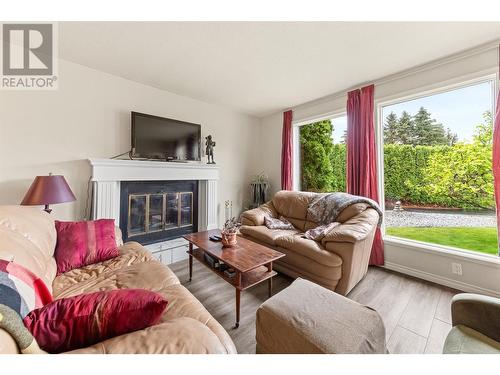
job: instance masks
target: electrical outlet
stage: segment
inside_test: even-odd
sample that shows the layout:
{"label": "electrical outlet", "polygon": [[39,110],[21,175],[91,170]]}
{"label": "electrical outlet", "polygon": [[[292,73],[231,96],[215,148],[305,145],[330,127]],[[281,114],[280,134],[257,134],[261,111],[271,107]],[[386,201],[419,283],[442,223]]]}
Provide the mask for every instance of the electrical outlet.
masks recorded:
{"label": "electrical outlet", "polygon": [[458,275],[462,275],[462,264],[458,263],[453,263],[451,264],[452,268],[452,273]]}

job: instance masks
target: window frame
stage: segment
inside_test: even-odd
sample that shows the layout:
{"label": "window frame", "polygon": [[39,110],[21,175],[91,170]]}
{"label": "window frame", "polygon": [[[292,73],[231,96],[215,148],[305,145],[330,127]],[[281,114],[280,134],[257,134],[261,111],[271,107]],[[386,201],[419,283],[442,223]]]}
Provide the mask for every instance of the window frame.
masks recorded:
{"label": "window frame", "polygon": [[292,177],[293,184],[292,189],[295,191],[301,191],[301,172],[300,174],[301,166],[301,158],[300,135],[300,127],[316,122],[322,121],[327,119],[334,120],[335,118],[346,117],[347,113],[345,109],[344,110],[340,110],[321,115],[308,118],[297,121],[292,121],[293,146],[293,150],[297,150],[293,154]]}
{"label": "window frame", "polygon": [[[460,77],[450,82],[444,82],[425,88],[418,90],[410,90],[388,99],[383,98],[375,101],[375,106],[376,110],[375,115],[378,183],[379,199],[381,210],[385,213],[384,149],[383,133],[384,127],[383,108],[387,106],[427,97],[453,91],[488,82],[492,83],[491,88],[492,93],[491,98],[491,110],[494,118],[496,111],[496,102],[498,93],[499,81],[499,76],[496,70],[495,71],[481,72],[472,77]],[[398,245],[409,246],[427,251],[442,253],[449,253],[476,259],[482,259],[486,258],[499,260],[500,256],[500,249],[499,247],[497,255],[488,254],[477,252],[470,250],[435,244],[392,236],[386,234],[386,225],[384,219],[381,228],[384,243],[393,243]]]}

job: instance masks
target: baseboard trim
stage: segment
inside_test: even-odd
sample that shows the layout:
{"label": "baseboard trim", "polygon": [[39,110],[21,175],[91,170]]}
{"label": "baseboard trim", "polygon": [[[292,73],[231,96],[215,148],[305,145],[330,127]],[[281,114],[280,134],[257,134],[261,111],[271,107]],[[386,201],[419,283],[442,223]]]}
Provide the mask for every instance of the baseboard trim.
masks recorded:
{"label": "baseboard trim", "polygon": [[482,294],[500,298],[500,292],[493,290],[479,287],[466,283],[455,280],[439,275],[434,274],[420,270],[394,263],[389,262],[385,262],[384,268],[404,274],[422,279],[446,286],[466,292]]}

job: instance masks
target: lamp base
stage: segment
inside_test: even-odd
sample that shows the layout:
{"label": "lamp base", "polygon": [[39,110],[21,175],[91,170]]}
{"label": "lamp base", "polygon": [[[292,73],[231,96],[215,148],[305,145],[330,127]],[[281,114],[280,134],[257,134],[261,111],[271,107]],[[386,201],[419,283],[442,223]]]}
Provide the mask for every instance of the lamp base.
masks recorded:
{"label": "lamp base", "polygon": [[53,210],[49,208],[49,205],[45,205],[45,208],[42,210],[48,213],[49,215],[52,211]]}

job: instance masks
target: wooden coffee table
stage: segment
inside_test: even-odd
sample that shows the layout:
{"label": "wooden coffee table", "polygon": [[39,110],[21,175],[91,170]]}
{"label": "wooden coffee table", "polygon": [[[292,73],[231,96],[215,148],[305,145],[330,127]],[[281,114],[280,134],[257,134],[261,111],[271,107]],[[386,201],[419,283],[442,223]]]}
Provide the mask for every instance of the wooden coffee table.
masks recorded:
{"label": "wooden coffee table", "polygon": [[[262,282],[268,279],[268,288],[269,298],[272,294],[272,277],[278,273],[272,269],[273,261],[286,256],[284,254],[239,236],[237,245],[233,247],[223,247],[222,243],[209,240],[209,236],[220,235],[220,230],[216,229],[209,231],[194,233],[183,236],[189,243],[189,282],[192,278],[193,258],[205,265],[216,274],[235,288],[236,292],[236,321],[235,328],[239,328],[240,316],[240,296],[242,291]],[[224,263],[235,270],[234,276],[230,277],[217,269],[213,268],[205,259],[204,252]]]}

